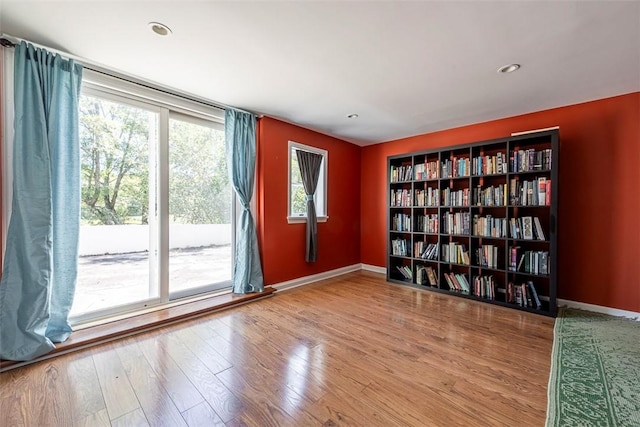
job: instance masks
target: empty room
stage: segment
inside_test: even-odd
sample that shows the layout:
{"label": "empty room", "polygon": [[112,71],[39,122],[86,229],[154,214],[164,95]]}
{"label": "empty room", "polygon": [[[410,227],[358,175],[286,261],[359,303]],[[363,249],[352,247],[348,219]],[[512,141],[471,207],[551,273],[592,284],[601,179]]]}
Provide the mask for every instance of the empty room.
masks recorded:
{"label": "empty room", "polygon": [[0,426],[640,426],[640,283],[637,266],[640,248],[640,1],[203,1],[1,0],[0,5]]}

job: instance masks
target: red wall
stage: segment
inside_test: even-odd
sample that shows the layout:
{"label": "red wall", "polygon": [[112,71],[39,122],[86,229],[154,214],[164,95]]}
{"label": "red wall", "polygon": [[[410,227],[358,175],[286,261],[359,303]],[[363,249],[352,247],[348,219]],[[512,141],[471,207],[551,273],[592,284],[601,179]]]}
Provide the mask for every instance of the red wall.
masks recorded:
{"label": "red wall", "polygon": [[515,132],[560,125],[558,244],[558,298],[640,312],[640,279],[638,266],[640,262],[640,119],[640,92],[625,95],[407,138],[362,148],[361,209],[362,238],[361,243],[362,263],[380,266],[386,265],[386,166],[387,156],[428,149],[503,137]]}
{"label": "red wall", "polygon": [[[257,181],[257,226],[265,284],[273,284],[342,267],[360,263],[360,147],[310,130],[265,117],[259,120],[258,128]],[[306,223],[287,224],[288,144],[289,140],[320,148],[328,151],[328,222],[318,223],[318,260],[314,263],[305,263],[306,236],[305,231]]]}

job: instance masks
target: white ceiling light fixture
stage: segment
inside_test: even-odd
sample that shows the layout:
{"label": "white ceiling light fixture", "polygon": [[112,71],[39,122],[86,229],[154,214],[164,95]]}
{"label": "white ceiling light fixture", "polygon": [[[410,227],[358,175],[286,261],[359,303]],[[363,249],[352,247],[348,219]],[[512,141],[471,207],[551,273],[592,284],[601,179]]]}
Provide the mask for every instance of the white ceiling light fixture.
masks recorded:
{"label": "white ceiling light fixture", "polygon": [[157,22],[149,22],[148,25],[155,34],[162,36],[168,36],[172,34],[172,33],[171,29],[164,24]]}
{"label": "white ceiling light fixture", "polygon": [[496,71],[499,73],[505,74],[514,72],[521,68],[521,64],[517,64],[513,63],[515,64],[509,64],[501,67]]}
{"label": "white ceiling light fixture", "polygon": [[349,115],[348,113],[347,118],[351,119],[355,119],[359,117],[359,115],[354,113],[350,114]]}

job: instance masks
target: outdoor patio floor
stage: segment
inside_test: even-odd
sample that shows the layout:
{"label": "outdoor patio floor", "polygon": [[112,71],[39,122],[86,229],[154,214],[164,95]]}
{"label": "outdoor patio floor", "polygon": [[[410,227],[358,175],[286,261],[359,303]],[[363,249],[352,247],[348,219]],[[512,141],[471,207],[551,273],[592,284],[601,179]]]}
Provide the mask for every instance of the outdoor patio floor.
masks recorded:
{"label": "outdoor patio floor", "polygon": [[[134,252],[136,253],[112,254],[79,257],[78,281],[71,316],[144,300],[157,293],[150,292],[149,267],[149,252]],[[169,282],[170,292],[174,292],[222,282],[230,280],[232,270],[230,245],[170,250],[169,259]]]}

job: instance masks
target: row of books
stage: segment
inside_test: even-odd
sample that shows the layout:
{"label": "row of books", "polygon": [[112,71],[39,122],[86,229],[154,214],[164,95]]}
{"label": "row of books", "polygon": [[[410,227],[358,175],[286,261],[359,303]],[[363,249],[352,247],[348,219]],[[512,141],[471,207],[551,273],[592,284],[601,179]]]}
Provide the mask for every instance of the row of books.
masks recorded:
{"label": "row of books", "polygon": [[465,245],[455,242],[443,243],[441,248],[442,254],[442,260],[447,262],[459,264],[469,265],[470,261],[468,253]]}
{"label": "row of books", "polygon": [[[472,204],[478,206],[506,206],[508,201],[510,205],[527,206],[548,206],[551,202],[551,179],[544,177],[539,177],[532,180],[525,180],[521,181],[515,178],[511,179],[509,185],[504,184],[493,185],[488,187],[476,186],[471,194]],[[447,187],[441,191],[431,187],[426,190],[414,190],[415,206],[438,206],[440,199],[443,206],[469,206],[469,189],[452,190]],[[411,207],[410,189],[392,189],[390,197],[392,207]]]}
{"label": "row of books", "polygon": [[446,159],[442,161],[442,178],[461,177],[469,176],[471,172],[471,166],[469,158],[462,158],[454,157],[450,160]]}
{"label": "row of books", "polygon": [[495,155],[478,156],[473,158],[472,163],[472,174],[476,176],[495,174],[507,174],[507,166],[506,155],[500,152]]}
{"label": "row of books", "polygon": [[510,249],[510,261],[509,270],[511,271],[522,272],[532,274],[549,275],[549,251],[522,251],[521,246],[512,246]]}
{"label": "row of books", "polygon": [[411,181],[413,178],[413,170],[411,165],[394,166],[392,165],[390,169],[390,182],[395,183],[393,182],[398,182]]}
{"label": "row of books", "polygon": [[[470,266],[470,259],[465,245],[455,242],[450,242],[441,244],[419,241],[414,243],[414,252],[419,259],[438,260],[439,251],[441,249],[442,261]],[[549,275],[549,251],[522,251],[521,246],[513,246],[509,248],[510,254],[508,271],[521,272],[538,275]],[[482,245],[474,251],[474,265],[487,268],[498,268],[499,254],[499,247],[494,245]],[[392,255],[399,256],[411,256],[409,249],[409,244],[407,240],[398,238],[391,241],[391,247]]]}
{"label": "row of books", "polygon": [[[504,206],[508,204],[516,206],[548,206],[551,202],[551,180],[545,177],[539,177],[532,180],[520,181],[514,178],[510,180],[509,185],[505,184],[492,185],[484,188],[480,185],[474,187],[471,193],[471,204],[475,206]],[[434,188],[429,188],[425,190],[414,190],[414,196],[415,206],[426,207],[438,207],[441,201],[442,206],[464,207],[469,206],[469,188],[453,190],[447,187],[441,191]],[[412,201],[409,189],[392,189],[390,194],[391,206],[396,207],[410,207]]]}
{"label": "row of books", "polygon": [[411,191],[407,189],[391,189],[390,198],[390,206],[395,207],[411,207],[412,198],[411,197]]}
{"label": "row of books", "polygon": [[[509,185],[505,184],[492,185],[487,187],[478,186],[474,187],[471,193],[471,204],[475,206],[507,206],[507,203],[516,206],[548,206],[551,202],[551,180],[544,177],[540,177],[535,179],[520,181],[515,178],[511,180]],[[469,188],[453,191],[449,188],[445,188],[442,193],[442,206],[458,206],[462,207],[469,206]]]}
{"label": "row of books", "polygon": [[415,180],[439,179],[440,163],[439,159],[434,161],[430,161],[420,164],[415,164]]}
{"label": "row of books", "polygon": [[523,172],[543,170],[548,170],[552,169],[552,149],[537,150],[533,149],[528,149],[524,150],[517,150],[513,152],[510,159],[512,172]]}
{"label": "row of books", "polygon": [[[533,187],[538,185],[538,181],[522,181],[512,180],[511,190],[508,190],[509,187],[506,183],[484,187],[480,186],[474,187],[471,193],[471,204],[475,206],[507,206],[508,201],[512,205],[526,206],[535,205],[544,205],[550,203],[550,190],[551,180],[546,180],[544,186],[549,189],[535,195],[533,195]],[[442,192],[442,206],[464,207],[469,206],[469,188],[453,191],[446,187]],[[546,198],[542,199],[538,197],[545,197],[549,193],[549,203],[546,203]]]}
{"label": "row of books", "polygon": [[[443,274],[446,283],[451,291],[470,293],[480,298],[495,299],[495,282],[492,276],[474,276],[473,282],[473,286],[470,285],[465,274],[452,272]],[[438,283],[437,274],[434,268],[429,266],[419,265],[416,268],[416,284],[421,285],[428,285],[434,287],[438,287]],[[395,266],[405,279],[411,280],[412,274],[411,269],[406,266]]]}
{"label": "row of books", "polygon": [[446,234],[451,234],[466,235],[470,234],[471,222],[471,217],[469,212],[447,212],[443,214],[442,228],[442,232]]}
{"label": "row of books", "polygon": [[426,242],[416,242],[414,245],[414,253],[420,258],[430,260],[438,260],[439,250],[439,245],[435,243],[431,243],[427,244]]}
{"label": "row of books", "polygon": [[415,190],[415,206],[425,207],[427,206],[431,207],[435,207],[439,206],[440,200],[440,189],[430,187],[425,190]]}
{"label": "row of books", "polygon": [[[472,228],[469,220],[471,215],[467,212],[455,212],[457,213],[446,212],[443,216],[443,226],[442,233],[449,234],[467,235],[471,233],[473,236],[503,238],[507,236],[507,228],[509,232],[512,239],[536,240],[545,240],[546,237],[539,218],[529,216],[517,218],[511,218],[507,224],[507,218],[495,218],[490,215],[484,216],[474,215]],[[428,233],[439,233],[438,224],[438,218],[437,214],[425,215],[419,215],[416,230]]]}
{"label": "row of books", "polygon": [[395,213],[392,218],[392,225],[391,229],[396,231],[411,232],[411,216],[407,214],[401,213]]}
{"label": "row of books", "polygon": [[404,165],[400,166],[391,166],[390,176],[389,178],[391,182],[396,182],[411,181],[413,178],[413,168],[409,165]]}
{"label": "row of books", "polygon": [[494,245],[482,245],[475,250],[475,259],[476,265],[483,267],[492,268],[496,269],[498,266],[499,254],[498,247]]}
{"label": "row of books", "polygon": [[509,282],[506,289],[507,294],[506,298],[508,303],[516,304],[521,307],[526,307],[538,309],[542,307],[540,299],[533,282],[528,280],[526,283],[516,284]]}
{"label": "row of books", "polygon": [[444,273],[444,277],[447,284],[449,288],[449,290],[454,291],[466,293],[470,293],[471,288],[467,279],[465,275],[460,273]]}
{"label": "row of books", "polygon": [[396,268],[406,280],[411,281],[412,281],[413,277],[413,274],[411,268],[405,265],[400,265],[402,266],[396,266]]}
{"label": "row of books", "polygon": [[432,233],[434,234],[439,233],[439,222],[437,214],[433,214],[429,215],[418,215],[417,219],[416,230],[427,233]]}
{"label": "row of books", "polygon": [[408,247],[407,240],[405,239],[395,239],[391,241],[391,245],[392,255],[401,256],[410,256],[410,253],[408,251]]}
{"label": "row of books", "polygon": [[[503,238],[507,236],[507,218],[494,218],[489,215],[484,217],[477,215],[473,215],[473,225],[471,225],[470,212],[445,212],[442,218],[442,233],[454,235],[467,235],[471,234],[474,236]],[[533,240],[545,240],[546,237],[538,217],[527,216],[518,218],[512,218],[508,221],[510,237],[514,239]],[[415,231],[435,234],[440,233],[438,214],[418,215]],[[411,215],[398,213],[392,217],[392,231],[411,232]]]}
{"label": "row of books", "polygon": [[423,163],[416,163],[415,167],[411,165],[391,166],[390,177],[390,182],[399,182],[415,180],[426,180],[442,178],[489,175],[494,174],[506,174],[509,164],[512,173],[548,170],[552,169],[552,149],[537,150],[533,149],[513,150],[507,163],[506,154],[499,152],[494,155],[477,156],[473,158],[455,156],[451,159],[427,161]]}
{"label": "row of books", "polygon": [[[496,300],[496,289],[498,286],[495,279],[492,275],[478,276],[474,276],[471,285],[468,281],[465,274],[461,273],[448,272],[443,274],[446,283],[450,291],[459,292],[473,295],[477,297],[492,300]],[[511,281],[507,283],[506,294],[506,302],[520,306],[538,309],[542,307],[541,301],[533,282],[528,280],[526,283],[515,284]],[[434,268],[429,266],[419,265],[416,268],[416,284],[426,286],[438,287],[438,281],[437,274]],[[395,268],[406,281],[413,281],[413,273],[411,267],[404,265],[400,265]]]}
{"label": "row of books", "polygon": [[[465,274],[460,273],[443,273],[444,278],[450,291],[469,293],[477,297],[493,300],[496,298],[496,283],[493,276],[474,276],[472,281],[473,285],[470,285]],[[437,274],[433,267],[418,265],[416,268],[416,284],[425,286],[427,285],[437,287],[438,283]],[[410,272],[403,276],[409,279]],[[396,267],[404,269],[407,267]]]}
{"label": "row of books", "polygon": [[[437,261],[441,248],[442,261],[465,265],[470,265],[469,256],[465,245],[454,242],[441,244],[419,241],[414,243],[414,252],[418,258]],[[549,253],[545,251],[525,251],[519,254],[520,246],[510,247],[510,255],[509,271],[545,275],[549,275]],[[482,245],[474,251],[474,266],[498,269],[500,260],[499,247],[494,245]],[[404,239],[394,239],[392,243],[392,255],[401,256],[411,256],[408,252],[408,242]]]}
{"label": "row of books", "polygon": [[503,184],[500,184],[483,188],[483,187],[479,185],[473,189],[472,196],[472,204],[475,206],[506,206],[507,202],[507,183]]}
{"label": "row of books", "polygon": [[464,293],[471,294],[477,297],[493,300],[495,299],[496,283],[493,276],[474,276],[471,286],[468,281],[465,274],[457,273],[444,273],[443,275],[448,286],[449,290]]}
{"label": "row of books", "polygon": [[[545,240],[546,238],[540,221],[538,217],[525,216],[527,217],[511,218],[508,223],[508,228],[511,238],[515,239],[534,240]],[[494,218],[490,215],[483,217],[474,214],[473,221],[473,235],[484,237],[493,237],[502,238],[507,236],[507,218]]]}
{"label": "row of books", "polygon": [[545,235],[538,217],[534,217],[526,216],[527,217],[515,218],[510,218],[510,227],[511,237],[515,239],[534,240],[545,240]]}
{"label": "row of books", "polygon": [[474,276],[473,281],[473,294],[477,297],[495,300],[496,282],[491,274],[487,276]]}
{"label": "row of books", "polygon": [[416,268],[416,284],[421,285],[429,285],[433,287],[437,287],[438,283],[437,276],[435,271],[432,267],[428,266],[418,265]]}
{"label": "row of books", "polygon": [[528,206],[549,206],[551,203],[551,179],[544,177],[539,177],[532,180],[528,180],[520,181],[514,178],[510,180],[509,193],[509,200],[511,205]]}
{"label": "row of books", "polygon": [[507,236],[507,218],[495,218],[490,215],[483,216],[475,215],[474,214],[472,232],[474,236],[503,238]]}
{"label": "row of books", "polygon": [[441,192],[442,198],[442,206],[449,207],[468,207],[470,200],[470,193],[468,188],[463,189],[459,190],[451,190],[450,188],[446,188]]}

